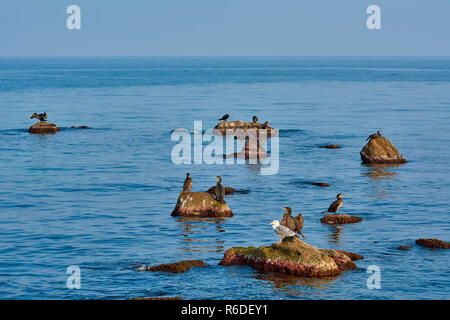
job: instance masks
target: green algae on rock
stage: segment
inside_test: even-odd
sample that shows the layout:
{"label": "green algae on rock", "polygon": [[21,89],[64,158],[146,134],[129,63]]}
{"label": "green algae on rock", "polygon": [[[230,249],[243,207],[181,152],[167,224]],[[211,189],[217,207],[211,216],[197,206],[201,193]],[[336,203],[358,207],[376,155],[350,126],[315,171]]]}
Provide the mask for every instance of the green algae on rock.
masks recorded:
{"label": "green algae on rock", "polygon": [[365,163],[406,163],[407,161],[399,152],[395,146],[385,137],[380,138],[372,139],[364,146],[360,152],[361,160]]}
{"label": "green algae on rock", "polygon": [[58,132],[60,130],[55,124],[46,122],[39,122],[29,128],[29,133],[36,134],[54,134]]}
{"label": "green algae on rock", "polygon": [[319,249],[304,242],[296,236],[283,239],[282,243],[272,244],[271,246],[251,247],[234,247],[226,251],[222,260],[219,264],[224,266],[237,265],[248,265],[262,272],[276,272],[307,277],[321,277],[338,275],[345,270],[353,270],[357,267],[352,261],[349,256],[341,251],[329,249]]}
{"label": "green algae on rock", "polygon": [[171,215],[173,216],[190,217],[232,217],[233,213],[226,203],[221,203],[213,198],[212,194],[205,192],[181,192],[177,202],[176,206]]}

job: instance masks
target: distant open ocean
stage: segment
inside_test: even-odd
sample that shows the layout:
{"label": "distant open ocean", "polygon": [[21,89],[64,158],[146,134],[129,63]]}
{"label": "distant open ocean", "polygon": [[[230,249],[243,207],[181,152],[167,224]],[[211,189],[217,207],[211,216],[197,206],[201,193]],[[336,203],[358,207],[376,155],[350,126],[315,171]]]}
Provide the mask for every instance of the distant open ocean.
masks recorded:
{"label": "distant open ocean", "polygon": [[[413,244],[417,238],[437,238],[450,241],[450,58],[0,58],[0,299],[125,299],[150,296],[181,297],[185,299],[450,299],[450,250],[430,250]],[[224,113],[229,113],[232,120],[250,120],[253,114],[280,130],[280,167],[277,175],[262,176],[257,165],[174,165],[171,161],[171,130],[178,128],[193,130],[194,120],[202,120],[204,129],[212,128]],[[304,232],[309,244],[322,248],[335,248],[359,253],[365,258],[356,262],[358,269],[333,278],[311,279],[259,273],[248,267],[223,267],[217,265],[229,247],[269,245],[279,240],[268,224],[275,219],[281,219],[284,205],[292,207],[295,214],[302,212],[305,219]],[[216,183],[215,176],[221,175],[225,186],[248,190],[248,194],[234,194],[226,199],[235,216],[224,220],[194,220],[170,217],[187,172],[191,172],[194,183],[193,191],[204,191]],[[380,129],[410,162],[399,166],[371,167],[361,164],[359,153],[367,136]],[[342,212],[363,217],[362,223],[337,227],[320,224],[319,218],[338,193],[344,193]],[[201,258],[209,268],[194,268],[183,274],[136,272],[134,267],[142,263],[151,265]],[[45,112],[62,130],[55,135],[32,135],[27,132],[32,112]],[[77,264],[81,270],[81,290],[69,290],[66,286],[66,267]],[[370,264],[381,267],[381,290],[369,290],[366,285]],[[317,146],[334,143],[344,147],[336,150],[322,149]],[[329,189],[309,185],[313,181],[330,183]],[[412,245],[411,251],[397,251],[398,245]],[[87,125],[93,129],[81,130],[69,129],[73,126]]]}

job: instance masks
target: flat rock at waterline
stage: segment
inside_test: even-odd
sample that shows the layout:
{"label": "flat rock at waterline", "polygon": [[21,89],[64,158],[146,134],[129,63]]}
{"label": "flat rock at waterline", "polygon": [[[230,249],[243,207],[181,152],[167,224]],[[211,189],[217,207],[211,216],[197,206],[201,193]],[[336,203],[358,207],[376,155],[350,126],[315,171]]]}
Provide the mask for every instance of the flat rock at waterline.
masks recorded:
{"label": "flat rock at waterline", "polygon": [[406,163],[407,161],[399,152],[395,146],[385,137],[378,138],[372,139],[364,146],[360,152],[361,160],[365,163],[377,163],[381,164],[386,163]]}
{"label": "flat rock at waterline", "polygon": [[344,224],[357,223],[363,220],[361,217],[353,216],[345,214],[326,214],[320,219],[321,223],[328,224]]}
{"label": "flat rock at waterline", "polygon": [[176,206],[172,213],[172,216],[191,217],[232,217],[233,213],[226,203],[222,203],[214,199],[210,193],[204,192],[181,192],[178,199]]}
{"label": "flat rock at waterline", "polygon": [[224,266],[237,265],[247,265],[256,269],[261,272],[277,272],[281,273],[307,277],[319,277],[339,275],[343,270],[355,270],[357,268],[350,257],[342,251],[330,249],[320,249],[306,243],[295,236],[284,239],[281,243],[273,244],[271,246],[251,247],[234,247],[226,251],[222,260],[219,264]]}
{"label": "flat rock at waterline", "polygon": [[184,261],[173,263],[167,264],[163,264],[151,267],[146,267],[137,269],[137,271],[149,271],[156,272],[158,271],[172,273],[181,273],[185,272],[194,266],[197,267],[206,267],[206,264],[201,260],[186,260],[188,261]]}
{"label": "flat rock at waterline", "polygon": [[437,239],[426,239],[422,238],[416,240],[415,243],[422,246],[435,249],[450,249],[450,243]]}
{"label": "flat rock at waterline", "polygon": [[52,123],[43,122],[39,122],[29,128],[29,133],[36,134],[54,134],[56,133],[61,129],[56,126],[56,125]]}

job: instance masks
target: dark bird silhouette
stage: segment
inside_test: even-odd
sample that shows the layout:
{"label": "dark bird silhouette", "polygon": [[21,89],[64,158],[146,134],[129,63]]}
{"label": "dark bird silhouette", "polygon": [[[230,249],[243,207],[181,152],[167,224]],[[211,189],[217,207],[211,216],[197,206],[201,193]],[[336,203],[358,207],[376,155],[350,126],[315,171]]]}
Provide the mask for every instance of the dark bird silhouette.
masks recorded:
{"label": "dark bird silhouette", "polygon": [[329,206],[328,210],[321,212],[324,213],[336,213],[343,204],[344,200],[345,199],[342,199],[343,194],[337,194],[336,198],[338,199],[336,200]]}
{"label": "dark bird silhouette", "polygon": [[221,185],[222,179],[220,176],[216,176],[216,177],[218,180],[217,185],[216,183],[215,196],[216,200],[222,203],[225,203],[225,199],[224,201],[225,195],[225,190],[223,186]]}
{"label": "dark bird silhouette", "polygon": [[40,113],[40,114],[35,113],[29,118],[31,119],[35,118],[42,122],[47,120],[47,115],[45,111],[44,113]]}
{"label": "dark bird silhouette", "polygon": [[257,116],[253,116],[252,121],[253,119],[253,123],[257,123],[259,119],[258,118]]}
{"label": "dark bird silhouette", "polygon": [[366,140],[366,141],[378,138],[381,138],[382,137],[381,132],[381,130],[378,130],[377,133],[373,134],[370,135]]}
{"label": "dark bird silhouette", "polygon": [[285,226],[289,228],[295,232],[299,234],[305,239],[307,238],[302,234],[303,224],[304,226],[304,220],[302,214],[300,213],[295,217],[292,216],[292,211],[290,207],[283,207],[282,209],[286,210],[280,223],[280,224]]}
{"label": "dark bird silhouette", "polygon": [[192,178],[190,177],[190,173],[187,173],[186,176],[186,178],[183,185],[183,192],[190,192],[192,188],[193,184]]}
{"label": "dark bird silhouette", "polygon": [[223,117],[219,119],[219,121],[223,121],[227,120],[230,116],[229,114],[224,114],[226,115],[222,116]]}

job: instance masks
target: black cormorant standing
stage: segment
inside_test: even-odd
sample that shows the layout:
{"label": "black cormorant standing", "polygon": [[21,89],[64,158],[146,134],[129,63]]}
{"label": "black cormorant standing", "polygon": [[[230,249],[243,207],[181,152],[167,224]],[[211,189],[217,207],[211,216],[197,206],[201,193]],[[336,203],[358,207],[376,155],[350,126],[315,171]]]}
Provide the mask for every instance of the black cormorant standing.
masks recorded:
{"label": "black cormorant standing", "polygon": [[343,194],[339,193],[341,194],[337,194],[336,198],[338,199],[336,200],[329,206],[328,210],[321,212],[324,213],[328,213],[328,212],[332,213],[336,213],[343,204],[344,200],[342,198]]}
{"label": "black cormorant standing", "polygon": [[378,138],[381,138],[382,137],[381,132],[381,130],[378,130],[377,133],[373,134],[370,135],[366,140],[366,141]]}
{"label": "black cormorant standing", "polygon": [[225,203],[225,199],[224,201],[225,195],[225,190],[223,186],[221,185],[222,179],[220,176],[216,176],[216,177],[218,180],[217,185],[216,183],[215,196],[216,200],[222,203]]}
{"label": "black cormorant standing", "polygon": [[224,114],[226,115],[222,116],[223,117],[219,119],[219,121],[223,121],[227,120],[230,116],[229,114]]}
{"label": "black cormorant standing", "polygon": [[190,176],[190,173],[187,173],[186,176],[186,178],[183,185],[183,192],[190,192],[192,188],[193,182]]}
{"label": "black cormorant standing", "polygon": [[252,121],[253,119],[253,123],[257,123],[259,119],[258,118],[257,116],[253,116]]}
{"label": "black cormorant standing", "polygon": [[31,119],[35,118],[42,122],[47,120],[47,116],[46,112],[39,114],[35,113],[29,118]]}
{"label": "black cormorant standing", "polygon": [[303,217],[301,213],[298,214],[297,217],[292,217],[291,212],[292,214],[292,211],[290,207],[283,207],[282,209],[286,210],[284,212],[282,220],[280,224],[290,228],[291,229],[295,232],[299,234],[305,239],[307,238],[302,234],[303,224],[304,226],[304,221]]}

